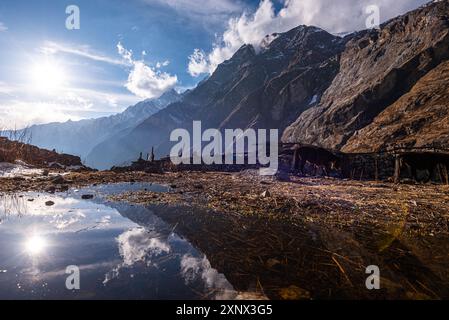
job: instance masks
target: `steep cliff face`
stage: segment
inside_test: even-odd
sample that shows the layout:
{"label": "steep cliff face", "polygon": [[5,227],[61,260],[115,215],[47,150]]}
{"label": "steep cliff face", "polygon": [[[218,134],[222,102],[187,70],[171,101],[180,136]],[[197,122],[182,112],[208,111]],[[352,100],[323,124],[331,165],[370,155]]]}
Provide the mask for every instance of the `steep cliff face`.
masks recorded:
{"label": "steep cliff face", "polygon": [[421,147],[428,146],[449,147],[449,60],[438,66],[421,79],[411,90],[377,116],[372,123],[353,135],[344,146],[343,151],[348,152],[368,152],[377,151],[395,145],[410,147]]}
{"label": "steep cliff face", "polygon": [[[341,57],[339,72],[317,106],[306,111],[290,126],[284,131],[283,140],[287,142],[301,142],[333,149],[356,150],[354,144],[357,138],[348,142],[357,132],[359,136],[372,131],[362,129],[371,124],[375,118],[413,88],[423,76],[449,58],[449,1],[435,2],[392,20],[382,25],[380,30],[364,31],[356,35],[348,43]],[[377,145],[367,148],[374,150]],[[398,121],[405,120],[401,117]]]}
{"label": "steep cliff face", "polygon": [[[339,53],[343,50],[346,39],[337,38],[318,28],[308,28],[306,33],[294,30],[279,37],[279,44],[276,40],[265,53],[260,54],[261,66],[271,62],[276,66],[278,60],[288,58],[289,63],[263,85],[245,97],[220,124],[220,128],[250,127],[255,128],[276,128],[283,130],[290,124],[305,110],[317,104],[321,97],[336,75],[339,67]],[[295,52],[290,56],[286,56],[285,52],[289,49]]]}
{"label": "steep cliff face", "polygon": [[255,128],[278,129],[282,131],[304,111],[316,104],[337,73],[339,56],[349,38],[336,37],[318,28],[301,26],[285,33],[270,36],[273,41],[264,43],[257,51],[253,46],[245,45],[229,60],[221,64],[213,74],[179,102],[171,105],[162,111],[150,117],[125,136],[115,139],[109,139],[95,148],[88,157],[88,163],[99,163],[102,169],[134,159],[141,152],[146,152],[155,146],[157,156],[164,156],[168,154],[172,144],[168,141],[171,131],[177,128],[191,129],[193,120],[201,120],[204,128],[232,129],[239,128]]}

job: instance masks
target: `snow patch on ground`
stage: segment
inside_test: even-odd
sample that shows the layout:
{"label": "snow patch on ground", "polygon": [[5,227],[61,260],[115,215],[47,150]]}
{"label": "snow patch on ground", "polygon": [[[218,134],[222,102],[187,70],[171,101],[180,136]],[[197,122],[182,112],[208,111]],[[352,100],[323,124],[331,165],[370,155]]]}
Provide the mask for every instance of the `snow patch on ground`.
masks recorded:
{"label": "snow patch on ground", "polygon": [[30,166],[25,163],[21,161],[17,161],[16,163],[12,163],[0,162],[0,177],[4,177],[9,178],[21,176],[30,176],[41,175],[43,174],[43,170],[30,167]]}
{"label": "snow patch on ground", "polygon": [[318,96],[316,95],[314,95],[311,100],[309,104],[310,105],[312,105],[316,103],[318,99]]}
{"label": "snow patch on ground", "polygon": [[82,169],[83,167],[84,166],[76,165],[71,165],[73,166],[68,166],[64,169],[71,171],[74,170],[72,171],[77,171]]}

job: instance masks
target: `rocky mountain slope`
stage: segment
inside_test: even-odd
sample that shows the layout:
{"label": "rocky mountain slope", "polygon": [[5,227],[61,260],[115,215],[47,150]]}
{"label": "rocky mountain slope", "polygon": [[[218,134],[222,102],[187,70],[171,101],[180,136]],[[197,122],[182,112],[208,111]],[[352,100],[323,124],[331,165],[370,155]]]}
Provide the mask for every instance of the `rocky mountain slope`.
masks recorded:
{"label": "rocky mountain slope", "polygon": [[24,162],[27,164],[42,168],[51,167],[62,168],[69,167],[84,168],[79,157],[66,154],[60,154],[56,152],[43,149],[27,144],[15,141],[11,141],[4,137],[0,137],[0,163],[13,163],[19,160]]}
{"label": "rocky mountain slope", "polygon": [[366,152],[382,150],[390,146],[399,144],[403,146],[420,147],[433,145],[437,147],[449,147],[449,60],[439,65],[418,81],[416,85],[407,93],[377,116],[372,123],[362,129],[351,137],[345,145],[342,151],[349,152]]}
{"label": "rocky mountain slope", "polygon": [[[171,103],[176,101],[182,97],[173,89],[157,99],[146,100],[128,108],[124,112],[107,117],[77,121],[70,121],[63,123],[53,123],[41,125],[35,125],[28,128],[26,133],[30,138],[30,143],[39,147],[77,155],[84,159],[93,147],[104,140],[121,132],[129,128],[133,128],[142,121],[161,110]],[[95,166],[95,162],[89,165]]]}
{"label": "rocky mountain slope", "polygon": [[444,0],[432,3],[383,24],[380,29],[361,32],[349,41],[341,57],[340,70],[318,105],[306,111],[284,132],[283,140],[289,142],[299,142],[346,151],[375,151],[388,144],[405,142],[409,145],[421,145],[437,142],[448,145],[449,126],[447,120],[448,105],[447,92],[447,65],[442,62],[449,60],[449,1]]}
{"label": "rocky mountain slope", "polygon": [[[105,168],[135,159],[140,152],[148,152],[154,146],[158,157],[168,155],[172,144],[168,142],[171,131],[177,128],[191,129],[193,119],[202,121],[203,129],[212,128],[224,129],[231,128],[276,128],[282,131],[290,124],[305,110],[315,105],[338,72],[339,55],[348,39],[334,36],[319,28],[300,26],[288,32],[269,36],[275,39],[268,44],[266,40],[259,50],[250,45],[245,45],[229,60],[221,64],[214,73],[180,101],[171,105],[162,111],[148,118],[125,136],[106,140],[93,149],[87,159],[87,163],[99,163],[101,168]],[[110,155],[106,159],[103,155]]]}

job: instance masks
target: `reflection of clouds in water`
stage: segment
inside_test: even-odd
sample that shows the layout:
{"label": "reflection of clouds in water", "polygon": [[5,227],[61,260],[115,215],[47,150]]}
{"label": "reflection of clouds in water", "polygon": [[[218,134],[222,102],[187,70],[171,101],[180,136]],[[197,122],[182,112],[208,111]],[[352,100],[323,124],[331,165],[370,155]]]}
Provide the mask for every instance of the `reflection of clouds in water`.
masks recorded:
{"label": "reflection of clouds in water", "polygon": [[111,224],[111,219],[113,218],[109,215],[105,215],[107,216],[104,216],[100,219],[99,224],[101,226],[107,226]]}
{"label": "reflection of clouds in water", "polygon": [[181,264],[181,271],[186,283],[189,284],[199,281],[203,281],[205,288],[211,291],[215,291],[215,299],[234,299],[237,295],[232,285],[228,281],[225,276],[212,267],[207,257],[199,258],[194,257],[189,254],[187,254],[182,257]]}
{"label": "reflection of clouds in water", "polygon": [[[80,265],[78,267],[80,271],[88,271],[86,272],[94,271],[100,269],[108,269],[113,267],[116,265],[117,261],[105,261],[107,262],[102,262],[94,263],[90,264]],[[66,268],[65,266],[64,268],[56,270],[41,272],[39,274],[39,279],[44,280],[50,280],[56,277],[62,277],[66,278],[67,277]]]}
{"label": "reflection of clouds in water", "polygon": [[[63,230],[80,222],[86,218],[86,214],[80,210],[74,211],[72,210],[66,213],[60,213],[55,215],[50,222],[59,230]],[[96,223],[95,228],[107,227],[111,222],[112,216],[108,215],[103,216],[94,223]]]}
{"label": "reflection of clouds in water", "polygon": [[[72,198],[67,198],[57,195],[51,195],[35,193],[24,193],[13,195],[0,195],[0,225],[7,224],[9,229],[15,229],[21,233],[28,233],[30,228],[37,229],[42,233],[65,232],[69,232],[73,231],[78,232],[96,229],[128,228],[132,223],[123,219],[117,210],[102,204],[95,203]],[[24,228],[24,218],[27,222]],[[45,203],[52,202],[51,206]]]}
{"label": "reflection of clouds in water", "polygon": [[21,270],[21,274],[25,275],[32,278],[40,278],[38,277],[42,274],[41,273],[40,269],[36,266],[32,266],[25,268]]}
{"label": "reflection of clouds in water", "polygon": [[[122,269],[127,267],[131,267],[137,263],[141,262],[145,263],[148,267],[155,266],[153,263],[154,258],[172,253],[172,248],[170,244],[174,244],[180,238],[169,236],[167,240],[161,240],[160,236],[153,232],[149,232],[144,228],[139,227],[127,231],[120,235],[117,239],[120,255],[124,261],[109,272],[105,276],[104,284],[118,277]],[[206,257],[197,258],[189,254],[174,254],[179,258],[179,265],[183,279],[186,285],[195,284],[200,284],[208,296],[217,299],[232,299],[236,298],[238,294],[233,287],[228,281],[225,276],[212,267],[209,261]]]}
{"label": "reflection of clouds in water", "polygon": [[124,261],[110,272],[105,275],[105,279],[103,283],[105,284],[117,277],[123,267],[130,267],[139,262],[146,262],[147,265],[151,265],[151,259],[160,255],[170,253],[170,245],[159,238],[157,234],[148,232],[146,229],[138,227],[127,231],[119,236],[117,239],[120,254]]}
{"label": "reflection of clouds in water", "polygon": [[[42,195],[31,193],[26,193],[22,194],[12,194],[0,195],[0,216],[53,216],[56,214],[61,215],[66,213],[69,208],[79,207],[78,210],[82,210],[83,206],[92,211],[92,205],[83,203],[79,200],[70,198],[65,198],[57,196],[46,195]],[[54,205],[50,207],[45,204],[48,200],[54,203]]]}
{"label": "reflection of clouds in water", "polygon": [[[56,195],[33,193],[7,194],[0,195],[0,212],[4,214],[9,214],[16,215],[25,214],[28,216],[40,216],[53,215],[56,213],[63,213],[70,209],[87,210],[91,211],[95,210],[98,212],[111,211],[116,212],[116,210],[108,206],[87,201],[83,201],[72,197],[65,197]],[[46,201],[51,201],[55,204],[51,206],[46,206]]]}
{"label": "reflection of clouds in water", "polygon": [[78,211],[76,212],[71,212],[62,214],[58,214],[50,221],[58,230],[62,230],[77,223],[86,218],[86,215],[83,213]]}
{"label": "reflection of clouds in water", "polygon": [[120,253],[123,258],[125,266],[132,266],[135,262],[144,261],[147,255],[151,257],[170,252],[170,246],[166,243],[155,237],[146,230],[142,228],[134,228],[120,235],[117,239]]}

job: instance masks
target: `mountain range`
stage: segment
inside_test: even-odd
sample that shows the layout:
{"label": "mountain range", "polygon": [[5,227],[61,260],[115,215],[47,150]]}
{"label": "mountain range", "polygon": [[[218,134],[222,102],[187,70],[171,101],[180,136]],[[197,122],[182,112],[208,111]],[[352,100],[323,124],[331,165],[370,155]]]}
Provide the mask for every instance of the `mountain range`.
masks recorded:
{"label": "mountain range", "polygon": [[367,152],[378,151],[391,145],[423,146],[432,145],[449,146],[449,0],[433,2],[382,24],[380,28],[353,33],[343,37],[334,35],[316,27],[301,26],[284,33],[268,35],[259,46],[244,45],[228,60],[219,65],[213,74],[192,90],[180,95],[173,91],[164,94],[160,99],[148,100],[129,108],[122,114],[100,119],[35,126],[30,128],[33,144],[83,156],[87,165],[103,169],[136,159],[140,152],[146,153],[154,147],[157,158],[167,155],[172,145],[169,141],[171,130],[178,128],[191,129],[193,120],[201,120],[203,128],[216,128],[222,130],[229,128],[280,129],[283,142],[298,142],[346,152]]}
{"label": "mountain range", "polygon": [[[107,117],[77,121],[68,121],[64,123],[52,123],[40,125],[33,125],[26,129],[31,144],[50,150],[55,149],[59,152],[80,156],[84,161],[92,149],[98,144],[105,140],[118,134],[123,135],[143,121],[147,118],[163,109],[168,105],[182,98],[183,97],[174,90],[170,90],[157,99],[151,99],[140,102],[133,106],[131,106],[121,113]],[[96,167],[96,163],[89,163],[90,166]]]}

